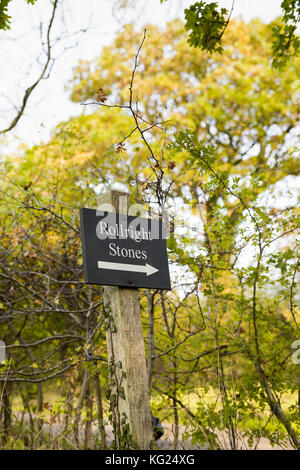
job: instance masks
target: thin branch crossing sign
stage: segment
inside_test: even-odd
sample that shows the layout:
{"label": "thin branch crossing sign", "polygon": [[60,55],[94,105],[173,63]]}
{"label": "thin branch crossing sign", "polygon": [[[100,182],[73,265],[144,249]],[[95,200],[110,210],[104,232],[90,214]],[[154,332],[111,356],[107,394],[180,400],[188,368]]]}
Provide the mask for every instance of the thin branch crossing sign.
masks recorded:
{"label": "thin branch crossing sign", "polygon": [[80,217],[83,253],[83,262],[85,282],[90,284],[111,285],[141,288],[171,289],[166,246],[166,236],[163,223],[160,219],[154,219],[130,216],[126,215],[83,208],[80,211]]}

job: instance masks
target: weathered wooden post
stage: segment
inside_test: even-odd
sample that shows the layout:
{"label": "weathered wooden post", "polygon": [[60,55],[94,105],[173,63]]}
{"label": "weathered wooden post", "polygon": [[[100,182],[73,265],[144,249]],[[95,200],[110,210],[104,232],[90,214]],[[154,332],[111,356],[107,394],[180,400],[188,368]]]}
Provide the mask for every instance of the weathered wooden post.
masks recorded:
{"label": "weathered wooden post", "polygon": [[[119,419],[121,423],[123,418],[128,422],[131,435],[140,449],[149,449],[153,436],[150,409],[150,395],[149,391],[143,333],[142,329],[139,294],[139,289],[130,287],[104,286],[104,302],[111,317],[112,321],[106,335],[109,366],[110,366],[110,381],[115,385],[111,388],[117,396],[115,405],[118,409],[114,419]],[[128,194],[112,190],[98,198],[98,210],[111,210],[109,206],[113,207],[117,214],[127,214],[128,202]]]}
{"label": "weathered wooden post", "polygon": [[[138,216],[128,211],[128,194],[116,191],[110,191],[98,198],[98,210],[81,208],[80,213],[83,254],[83,262],[85,283],[103,285],[104,310],[110,379],[110,409],[117,447],[122,448],[129,448],[136,444],[141,449],[149,449],[152,438],[152,427],[150,409],[150,400],[141,317],[139,295],[139,288],[171,289],[164,228],[161,220]],[[129,209],[134,211],[135,205]]]}

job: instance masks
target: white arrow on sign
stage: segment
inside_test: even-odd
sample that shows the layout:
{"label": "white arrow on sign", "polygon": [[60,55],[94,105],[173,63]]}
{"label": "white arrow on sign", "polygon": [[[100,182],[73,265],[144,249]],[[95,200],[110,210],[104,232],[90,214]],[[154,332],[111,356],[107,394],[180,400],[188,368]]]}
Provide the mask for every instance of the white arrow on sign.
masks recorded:
{"label": "white arrow on sign", "polygon": [[152,266],[146,263],[146,265],[136,265],[132,264],[116,263],[112,262],[98,261],[98,268],[101,269],[115,270],[122,271],[139,272],[146,273],[148,277],[150,275],[151,275],[155,273],[159,270]]}

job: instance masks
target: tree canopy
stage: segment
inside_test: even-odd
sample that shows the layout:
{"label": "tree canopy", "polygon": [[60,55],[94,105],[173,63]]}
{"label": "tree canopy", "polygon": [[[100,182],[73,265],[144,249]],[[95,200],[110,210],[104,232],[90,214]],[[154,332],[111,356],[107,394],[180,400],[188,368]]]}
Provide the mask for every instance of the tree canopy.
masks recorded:
{"label": "tree canopy", "polygon": [[[72,100],[83,108],[82,114],[58,125],[49,141],[28,149],[20,156],[7,156],[1,184],[0,319],[2,336],[8,346],[8,360],[0,371],[5,406],[1,407],[2,443],[6,447],[10,433],[17,438],[8,445],[23,447],[25,442],[18,435],[18,422],[12,423],[12,397],[19,398],[21,411],[31,416],[28,447],[65,446],[59,437],[51,443],[32,437],[41,434],[44,423],[54,424],[63,416],[64,435],[78,448],[91,448],[91,425],[96,407],[99,437],[93,444],[97,449],[106,447],[105,426],[111,415],[112,397],[107,375],[106,332],[112,327],[101,289],[83,282],[78,208],[96,207],[98,194],[117,185],[127,188],[132,203],[138,203],[162,217],[167,210],[171,221],[171,233],[167,243],[174,289],[168,293],[158,290],[141,290],[141,305],[153,413],[174,424],[174,439],[177,446],[182,425],[191,444],[237,449],[243,440],[253,449],[262,435],[272,443],[299,448],[299,408],[300,386],[298,369],[292,360],[293,342],[299,334],[298,298],[296,288],[299,264],[299,211],[286,186],[298,176],[298,106],[293,99],[292,85],[299,77],[300,57],[293,57],[289,67],[279,70],[271,64],[272,30],[280,24],[278,19],[268,26],[257,18],[248,24],[231,18],[222,37],[222,55],[200,45],[207,38],[204,27],[196,47],[190,47],[186,25],[179,20],[169,22],[165,30],[149,24],[144,33],[127,24],[94,61],[81,61],[74,69],[72,78],[67,85]],[[197,2],[202,14],[212,14],[217,5]],[[85,442],[80,439],[79,424],[82,413],[85,421]],[[183,231],[178,226],[181,206],[185,217]],[[131,446],[124,437],[123,448]]]}
{"label": "tree canopy", "polygon": [[[0,30],[6,30],[10,29],[11,25],[11,17],[8,13],[8,7],[11,0],[0,0]],[[29,4],[33,5],[37,0],[26,0],[27,4]]]}

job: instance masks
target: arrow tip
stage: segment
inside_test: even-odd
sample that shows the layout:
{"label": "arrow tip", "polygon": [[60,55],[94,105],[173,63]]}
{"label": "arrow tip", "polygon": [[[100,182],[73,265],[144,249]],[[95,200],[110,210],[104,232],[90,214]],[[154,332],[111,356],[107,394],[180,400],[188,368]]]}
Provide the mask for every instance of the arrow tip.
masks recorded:
{"label": "arrow tip", "polygon": [[159,270],[152,266],[146,263],[146,270],[147,276],[151,275],[159,271]]}

